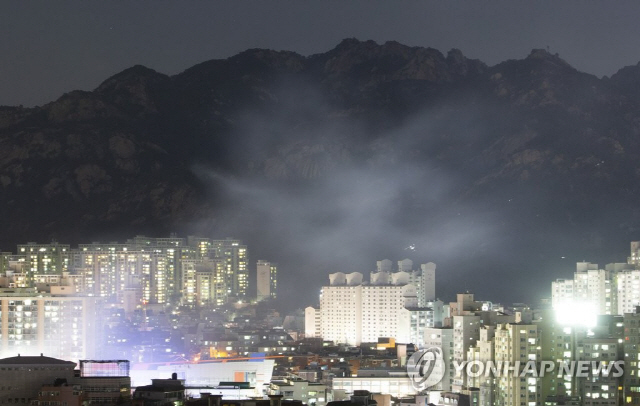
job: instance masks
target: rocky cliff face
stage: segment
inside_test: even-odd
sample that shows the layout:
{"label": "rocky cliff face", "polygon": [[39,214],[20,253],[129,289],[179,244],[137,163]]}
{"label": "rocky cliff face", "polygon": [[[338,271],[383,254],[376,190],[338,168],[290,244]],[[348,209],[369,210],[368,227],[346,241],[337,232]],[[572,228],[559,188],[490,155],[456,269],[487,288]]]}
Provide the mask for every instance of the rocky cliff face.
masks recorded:
{"label": "rocky cliff face", "polygon": [[[326,53],[306,57],[290,52],[251,49],[228,59],[207,61],[171,77],[137,65],[108,79],[92,92],[73,91],[46,105],[33,108],[0,107],[0,248],[12,249],[13,244],[26,240],[120,238],[136,233],[164,233],[198,223],[200,231],[215,232],[222,208],[229,209],[224,183],[214,179],[250,180],[265,188],[315,187],[356,168],[367,173],[386,173],[409,166],[420,174],[412,180],[395,219],[403,223],[429,224],[431,216],[451,216],[476,204],[500,214],[503,223],[516,224],[503,232],[518,234],[523,244],[538,244],[519,233],[546,235],[563,226],[577,245],[600,252],[613,249],[624,251],[627,239],[637,238],[640,161],[640,66],[625,67],[610,78],[599,78],[576,70],[559,57],[537,49],[524,59],[507,61],[491,67],[451,49],[446,55],[434,49],[347,39]],[[447,175],[446,199],[437,202],[447,210],[426,209],[424,191],[434,185],[433,171]],[[243,219],[245,206],[238,205],[236,216]]]}

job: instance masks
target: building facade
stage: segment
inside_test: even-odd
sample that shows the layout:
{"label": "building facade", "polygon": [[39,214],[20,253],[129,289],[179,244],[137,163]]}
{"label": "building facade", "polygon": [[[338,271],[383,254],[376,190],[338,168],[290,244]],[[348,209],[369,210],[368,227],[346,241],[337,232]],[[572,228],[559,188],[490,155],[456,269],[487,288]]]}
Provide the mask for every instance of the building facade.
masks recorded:
{"label": "building facade", "polygon": [[13,354],[18,353],[30,355],[43,353],[49,356],[66,359],[77,360],[97,355],[99,348],[102,328],[99,315],[101,301],[96,297],[57,296],[37,294],[32,290],[25,289],[13,290],[1,289],[0,294],[0,351],[4,354]]}
{"label": "building facade", "polygon": [[262,301],[268,299],[275,299],[277,295],[276,293],[277,285],[277,265],[263,260],[258,260],[256,268],[256,275],[257,301]]}

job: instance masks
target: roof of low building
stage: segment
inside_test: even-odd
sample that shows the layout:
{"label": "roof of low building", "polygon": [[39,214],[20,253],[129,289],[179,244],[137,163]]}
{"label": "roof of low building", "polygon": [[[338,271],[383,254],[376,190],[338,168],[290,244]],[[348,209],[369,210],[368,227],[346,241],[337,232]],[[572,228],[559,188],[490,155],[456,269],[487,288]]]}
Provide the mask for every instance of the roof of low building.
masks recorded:
{"label": "roof of low building", "polygon": [[19,355],[17,356],[0,359],[0,365],[34,365],[47,364],[66,365],[75,366],[76,363],[69,361],[59,359],[45,356],[42,355],[38,356],[23,356]]}
{"label": "roof of low building", "polygon": [[136,388],[136,393],[143,392],[173,392],[184,391],[185,387],[181,385],[179,386],[161,386],[151,385],[147,385],[145,386],[141,386]]}

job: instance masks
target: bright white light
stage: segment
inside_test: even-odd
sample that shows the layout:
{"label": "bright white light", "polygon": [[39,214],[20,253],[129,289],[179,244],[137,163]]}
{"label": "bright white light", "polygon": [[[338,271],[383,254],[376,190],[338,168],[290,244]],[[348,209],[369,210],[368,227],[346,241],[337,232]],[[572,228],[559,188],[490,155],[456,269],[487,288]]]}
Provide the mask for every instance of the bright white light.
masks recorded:
{"label": "bright white light", "polygon": [[591,303],[574,301],[566,301],[568,302],[558,303],[554,309],[557,323],[563,326],[595,327],[597,324],[597,320],[598,312],[596,306]]}

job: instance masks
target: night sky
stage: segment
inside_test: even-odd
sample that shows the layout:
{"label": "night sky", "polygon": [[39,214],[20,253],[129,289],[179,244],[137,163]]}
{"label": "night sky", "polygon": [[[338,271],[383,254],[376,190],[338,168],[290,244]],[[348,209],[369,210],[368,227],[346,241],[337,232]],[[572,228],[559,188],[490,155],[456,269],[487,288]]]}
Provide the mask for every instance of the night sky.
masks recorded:
{"label": "night sky", "polygon": [[599,76],[610,75],[623,66],[635,64],[640,60],[640,38],[637,34],[637,19],[640,14],[640,3],[633,1],[601,2],[566,1],[407,1],[401,2],[379,1],[274,1],[137,2],[129,1],[5,1],[0,4],[0,55],[0,105],[39,105],[55,99],[64,92],[76,89],[91,90],[107,77],[135,64],[142,64],[167,74],[174,74],[205,60],[228,57],[248,48],[264,48],[291,50],[305,55],[327,51],[347,37],[383,41],[394,40],[412,46],[432,47],[445,52],[451,48],[460,48],[467,57],[480,59],[489,64],[526,56],[532,48],[548,48],[579,69]]}

